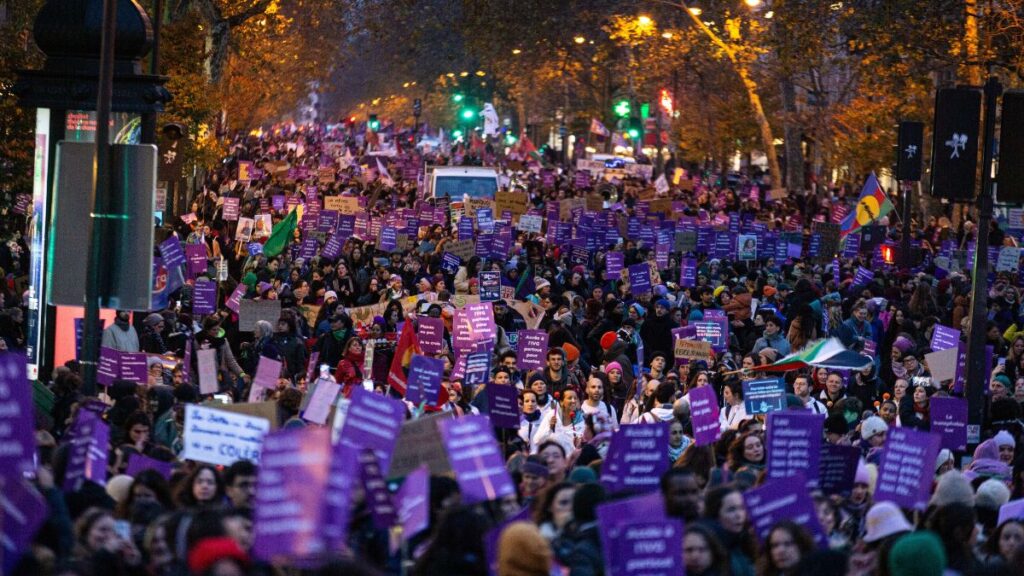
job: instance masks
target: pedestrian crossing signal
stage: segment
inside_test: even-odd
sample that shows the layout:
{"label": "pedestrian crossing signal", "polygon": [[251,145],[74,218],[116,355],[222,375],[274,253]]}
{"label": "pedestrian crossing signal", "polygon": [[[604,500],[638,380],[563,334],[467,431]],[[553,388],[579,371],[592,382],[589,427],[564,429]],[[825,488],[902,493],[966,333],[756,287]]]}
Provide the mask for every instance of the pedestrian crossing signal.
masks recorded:
{"label": "pedestrian crossing signal", "polygon": [[885,263],[890,265],[894,264],[895,260],[895,250],[893,246],[887,245],[882,245],[880,248],[882,258]]}

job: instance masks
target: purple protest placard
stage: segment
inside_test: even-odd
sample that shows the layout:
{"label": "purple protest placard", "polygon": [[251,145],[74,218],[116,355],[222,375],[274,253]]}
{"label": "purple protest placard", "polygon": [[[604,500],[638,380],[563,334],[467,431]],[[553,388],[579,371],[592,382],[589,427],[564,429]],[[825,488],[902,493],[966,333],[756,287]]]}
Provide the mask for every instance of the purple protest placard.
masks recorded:
{"label": "purple protest placard", "polygon": [[429,486],[430,474],[429,469],[425,464],[407,475],[395,496],[394,500],[397,511],[398,520],[403,530],[402,539],[407,541],[420,532],[428,527],[429,519]]}
{"label": "purple protest placard", "polygon": [[766,444],[767,480],[779,480],[802,475],[812,487],[817,481],[824,420],[823,416],[807,411],[776,411],[768,414]]}
{"label": "purple protest placard", "polygon": [[453,323],[453,346],[458,350],[464,350],[472,346],[477,341],[493,341],[496,335],[496,329],[491,302],[483,303],[469,304],[455,311]]}
{"label": "purple protest placard", "polygon": [[440,353],[443,348],[444,320],[440,318],[422,317],[417,317],[417,324],[418,328],[417,335],[420,347],[425,354],[433,354]]}
{"label": "purple protest placard", "polygon": [[710,445],[717,441],[721,432],[719,418],[719,407],[713,386],[700,386],[689,391],[689,399],[692,423],[695,442],[698,446]]}
{"label": "purple protest placard", "polygon": [[238,313],[240,309],[240,303],[247,290],[247,286],[244,284],[239,284],[232,293],[225,303],[226,307],[236,313]]}
{"label": "purple protest placard", "polygon": [[19,480],[23,473],[30,472],[34,469],[34,458],[36,446],[34,434],[35,427],[32,397],[32,387],[27,378],[26,368],[27,364],[26,356],[19,352],[10,351],[0,354],[0,477],[8,482]]}
{"label": "purple protest placard", "polygon": [[165,267],[169,270],[171,270],[186,263],[186,256],[177,237],[171,236],[159,245],[159,250],[163,259]]}
{"label": "purple protest placard", "polygon": [[302,242],[299,248],[299,257],[308,262],[310,260],[315,256],[319,247],[318,241],[312,237],[307,237]]}
{"label": "purple protest placard", "polygon": [[440,391],[441,381],[444,375],[444,364],[443,360],[413,353],[410,363],[406,391],[406,400],[416,405],[423,403],[432,406],[437,403]]}
{"label": "purple protest placard", "polygon": [[383,226],[380,232],[379,249],[386,252],[392,252],[396,250],[398,246],[397,241],[397,228],[392,226]]}
{"label": "purple protest placard", "polygon": [[640,263],[628,267],[629,282],[631,287],[631,294],[643,294],[650,293],[652,289],[650,271],[650,266],[646,263]]}
{"label": "purple protest placard", "polygon": [[440,432],[453,470],[462,493],[462,504],[471,504],[498,499],[516,493],[516,488],[504,463],[501,451],[494,437],[491,422],[486,416],[473,415],[460,418],[439,421]]}
{"label": "purple protest placard", "polygon": [[967,441],[968,402],[965,398],[935,396],[929,402],[929,412],[931,425],[930,432],[939,434],[941,438],[941,447],[956,452],[966,452]]}
{"label": "purple protest placard", "polygon": [[691,258],[684,258],[681,263],[680,274],[680,286],[692,288],[696,286],[697,268],[697,263],[695,259]]}
{"label": "purple protest placard", "polygon": [[617,280],[620,276],[621,272],[624,267],[625,256],[624,253],[618,252],[609,252],[606,256],[606,273],[605,278]]}
{"label": "purple protest placard", "polygon": [[748,414],[763,414],[784,409],[786,402],[786,393],[785,382],[780,378],[769,378],[743,381],[743,397],[746,410]]}
{"label": "purple protest placard", "polygon": [[102,486],[107,480],[107,459],[110,431],[109,426],[96,412],[79,410],[71,435],[67,467],[63,487],[64,491],[77,491],[85,480],[90,480]]}
{"label": "purple protest placard", "polygon": [[874,277],[874,273],[873,271],[863,267],[858,267],[855,273],[853,284],[855,286],[861,286],[870,283]]}
{"label": "purple protest placard", "polygon": [[618,552],[616,545],[620,538],[623,529],[631,523],[641,521],[663,521],[667,519],[663,498],[659,492],[610,501],[597,506],[596,513],[602,546],[602,553],[606,569],[609,574],[619,574],[622,569],[622,558]]}
{"label": "purple protest placard", "polygon": [[854,483],[860,452],[858,448],[853,446],[847,446],[824,443],[819,457],[818,480],[818,487],[826,494],[847,494],[852,490]]}
{"label": "purple protest placard", "polygon": [[934,331],[931,339],[930,346],[933,351],[939,351],[958,347],[961,331],[937,323],[934,327]]}
{"label": "purple protest placard", "polygon": [[254,509],[253,528],[253,555],[266,563],[284,559],[299,560],[313,556],[323,551],[325,546],[318,516],[312,512],[321,509],[326,496],[331,460],[330,431],[326,428],[307,428],[282,430],[266,434],[263,438]]}
{"label": "purple protest placard", "polygon": [[188,267],[188,272],[193,278],[207,273],[207,259],[206,246],[203,244],[189,244],[185,246],[185,251]]}
{"label": "purple protest placard", "polygon": [[481,352],[472,352],[465,355],[465,369],[464,374],[465,384],[469,385],[473,385],[487,382],[490,378],[491,364],[491,352],[486,350]]}
{"label": "purple protest placard", "polygon": [[892,501],[902,508],[924,510],[930,495],[935,461],[942,441],[938,435],[902,427],[889,427],[876,482],[875,502]]}
{"label": "purple protest placard", "polygon": [[217,304],[217,283],[209,280],[196,280],[193,291],[193,304],[192,308],[193,314],[200,315],[211,314],[216,312]]}
{"label": "purple protest placard", "polygon": [[325,259],[332,261],[336,261],[340,255],[343,245],[343,241],[338,234],[334,234],[326,241],[320,255]]}
{"label": "purple protest placard", "polygon": [[488,413],[494,426],[501,428],[518,428],[521,420],[518,403],[518,391],[516,386],[496,384],[487,384]]}
{"label": "purple protest placard", "polygon": [[6,481],[0,494],[0,504],[2,523],[2,539],[3,574],[14,574],[18,563],[22,556],[31,550],[33,541],[39,529],[47,519],[49,512],[46,500],[30,483],[19,477],[14,477]]}
{"label": "purple protest placard", "polygon": [[790,520],[805,528],[820,548],[828,548],[828,541],[818,519],[814,504],[810,496],[803,478],[799,476],[792,480],[780,480],[770,481],[756,488],[747,490],[743,496],[750,520],[760,541],[765,542],[773,526],[783,520]]}
{"label": "purple protest placard", "polygon": [[405,419],[406,406],[399,400],[389,398],[367,391],[360,386],[353,389],[349,407],[343,427],[339,435],[339,444],[357,448],[370,448],[376,451],[383,473],[387,472],[401,426]]}
{"label": "purple protest placard", "polygon": [[517,359],[517,367],[522,370],[543,369],[546,365],[546,356],[548,348],[549,338],[549,334],[543,330],[527,330],[518,330]]}
{"label": "purple protest placard", "polygon": [[132,382],[144,385],[148,383],[148,362],[146,353],[142,352],[136,353],[120,352],[119,357],[119,378]]}
{"label": "purple protest placard", "polygon": [[129,458],[125,474],[134,477],[144,470],[153,470],[162,475],[165,479],[169,479],[174,469],[174,463],[155,459],[138,453],[132,453]]}
{"label": "purple protest placard", "polygon": [[602,465],[601,482],[610,493],[627,491],[632,492],[644,492],[656,490],[661,476],[669,466],[667,455],[668,451],[668,423],[636,424],[622,427],[614,433],[605,459]]}
{"label": "purple protest placard", "polygon": [[374,452],[369,449],[364,449],[359,452],[360,475],[374,526],[381,530],[388,530],[395,522],[397,513],[381,471],[379,462]]}
{"label": "purple protest placard", "polygon": [[679,575],[685,573],[683,557],[683,521],[676,518],[658,520],[644,519],[622,524],[618,536],[613,543],[613,553],[617,558],[618,569],[613,573],[617,576],[660,576]]}
{"label": "purple protest placard", "polygon": [[331,409],[341,389],[341,385],[331,380],[322,378],[317,380],[310,394],[308,403],[302,414],[303,419],[320,425],[324,425],[329,415]]}
{"label": "purple protest placard", "polygon": [[97,380],[100,384],[109,385],[113,383],[116,379],[120,378],[120,355],[119,351],[111,348],[101,347],[99,361],[97,367]]}
{"label": "purple protest placard", "polygon": [[223,197],[222,216],[223,220],[228,221],[237,221],[239,216],[240,198],[232,197]]}

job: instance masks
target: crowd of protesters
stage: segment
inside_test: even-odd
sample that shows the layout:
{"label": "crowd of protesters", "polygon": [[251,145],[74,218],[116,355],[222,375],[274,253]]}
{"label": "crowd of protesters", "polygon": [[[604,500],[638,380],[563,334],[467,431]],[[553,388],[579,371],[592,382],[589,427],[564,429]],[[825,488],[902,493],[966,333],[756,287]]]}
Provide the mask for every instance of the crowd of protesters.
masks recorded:
{"label": "crowd of protesters", "polygon": [[[367,148],[383,148],[384,134],[354,134],[343,126],[283,126],[235,138],[230,156],[192,198],[184,219],[169,214],[157,237],[205,247],[207,270],[189,276],[149,312],[119,312],[103,333],[103,347],[148,355],[147,382],[113,381],[97,400],[83,395],[82,368],[72,360],[44,377],[35,401],[36,466],[27,480],[5,474],[5,483],[22,482],[46,501],[46,517],[20,549],[3,551],[8,574],[116,575],[352,574],[483,575],[609,574],[597,510],[630,494],[607,490],[600,478],[612,436],[629,425],[665,423],[669,439],[660,489],[666,517],[683,520],[682,561],[690,575],[1007,575],[1024,573],[1024,508],[1012,504],[1024,496],[1024,420],[1024,311],[1015,274],[994,274],[988,289],[987,343],[992,347],[991,373],[933,379],[927,361],[938,326],[966,335],[971,322],[969,264],[962,261],[978,232],[969,219],[937,214],[915,220],[911,231],[920,255],[909,270],[880,260],[877,245],[806,258],[815,222],[834,222],[834,213],[856,202],[860,183],[776,197],[759,173],[736,179],[722,174],[666,167],[667,193],[632,173],[595,187],[549,165],[525,145],[504,151],[477,140],[436,150],[409,147],[390,156],[367,156]],[[513,498],[464,506],[457,480],[440,473],[429,478],[429,525],[395,547],[393,533],[374,527],[361,494],[353,502],[347,546],[319,567],[300,567],[257,560],[252,535],[259,465],[244,459],[223,467],[183,459],[185,406],[211,400],[201,392],[197,350],[216,350],[217,400],[246,403],[262,356],[282,362],[276,384],[255,399],[276,402],[278,428],[316,427],[301,417],[305,396],[318,376],[342,384],[339,401],[360,387],[400,398],[387,376],[403,329],[424,318],[444,319],[442,399],[437,405],[407,403],[407,419],[448,411],[456,418],[489,412],[488,392],[496,386],[516,387],[521,412],[519,428],[497,434],[517,489]],[[816,545],[807,526],[784,520],[757,538],[743,496],[766,480],[766,416],[747,412],[743,382],[767,376],[769,365],[829,337],[868,359],[861,370],[803,367],[775,374],[786,383],[785,410],[822,415],[824,443],[855,447],[861,452],[849,490],[810,494],[828,546]],[[567,240],[551,234],[552,205],[602,193],[599,220],[612,211],[648,224],[650,202],[667,198],[674,208],[661,222],[689,219],[706,228],[729,229],[730,217],[766,233],[797,234],[805,250],[746,259],[696,250],[661,249],[630,234],[611,242],[602,238],[581,262]],[[528,209],[548,217],[548,234],[512,231],[506,254],[467,257],[455,268],[443,268],[443,256],[460,234],[445,205],[424,197],[417,167],[425,163],[499,165],[503,189],[525,196]],[[897,427],[931,431],[930,402],[985,387],[981,439],[967,451],[941,450],[929,469],[933,485],[926,509],[910,510],[873,497],[888,432]],[[356,198],[369,221],[428,211],[400,248],[384,251],[368,227],[345,237],[336,257],[322,254],[328,235],[299,224],[272,257],[251,245],[269,243],[269,232],[238,239],[238,217],[280,226],[296,203],[307,208],[332,196]],[[480,296],[480,271],[499,271],[505,292],[493,305],[492,367],[487,382],[468,385],[458,368],[451,321],[461,303]],[[8,280],[0,286],[0,344],[10,351],[25,347],[24,298],[12,280],[28,270],[28,246],[15,226],[8,226],[9,241],[0,246],[0,267]],[[76,421],[92,410],[111,426],[105,485],[87,480],[69,489],[65,480]],[[707,359],[686,361],[674,357],[675,330],[719,316],[726,319],[725,339]],[[701,387],[712,387],[720,412],[716,442],[696,443],[689,397]],[[518,363],[514,335],[530,326],[549,334],[544,368],[523,369]],[[226,304],[237,290],[243,300],[279,300],[280,316],[241,331],[239,312]],[[635,290],[626,274],[607,274],[609,253],[621,252],[623,268],[651,262],[651,289]],[[195,277],[219,282],[216,311],[193,313]],[[129,459],[137,453],[169,464],[165,474],[151,469],[127,474]],[[483,535],[501,524],[495,564],[490,567]],[[900,239],[896,218],[874,222],[885,241]],[[1014,246],[1013,231],[985,231],[996,245]],[[238,199],[238,214],[225,219],[225,199]],[[578,225],[590,210],[559,218]],[[310,237],[317,241],[313,257],[301,253]],[[255,176],[240,182],[239,163]],[[687,265],[694,266],[692,282],[682,280]],[[283,195],[286,208],[270,204]]]}

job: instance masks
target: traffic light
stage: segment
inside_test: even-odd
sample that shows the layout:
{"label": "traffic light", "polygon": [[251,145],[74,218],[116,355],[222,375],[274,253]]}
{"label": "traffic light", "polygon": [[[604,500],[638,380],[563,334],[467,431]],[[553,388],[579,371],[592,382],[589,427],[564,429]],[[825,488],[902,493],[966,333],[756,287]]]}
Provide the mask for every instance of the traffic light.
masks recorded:
{"label": "traffic light", "polygon": [[641,118],[646,118],[650,117],[650,104],[647,102],[643,102],[640,107],[640,114]]}
{"label": "traffic light", "polygon": [[629,101],[624,99],[617,102],[614,106],[614,111],[616,115],[621,118],[627,118],[630,114],[631,110],[631,106]]}
{"label": "traffic light", "polygon": [[660,106],[669,117],[672,117],[674,112],[674,106],[673,99],[671,95],[667,89],[662,89],[660,92]]}
{"label": "traffic light", "polygon": [[459,103],[463,101],[464,99],[464,95],[460,93],[453,94],[453,98],[454,102]]}
{"label": "traffic light", "polygon": [[468,107],[461,110],[460,117],[465,120],[471,120],[477,116],[477,112],[473,109]]}
{"label": "traffic light", "polygon": [[958,88],[939,90],[936,96],[932,156],[931,195],[937,198],[944,198],[954,201],[973,201],[975,197],[976,173],[977,172],[981,113],[982,109],[982,94],[980,89]]}
{"label": "traffic light", "polygon": [[894,264],[895,260],[895,248],[892,246],[887,244],[883,244],[880,248],[882,258],[885,263],[890,265]]}
{"label": "traffic light", "polygon": [[373,131],[379,131],[380,123],[378,119],[377,114],[370,114],[368,120],[368,128]]}
{"label": "traffic light", "polygon": [[631,140],[638,141],[643,133],[643,121],[639,118],[633,118],[628,121],[627,133]]}

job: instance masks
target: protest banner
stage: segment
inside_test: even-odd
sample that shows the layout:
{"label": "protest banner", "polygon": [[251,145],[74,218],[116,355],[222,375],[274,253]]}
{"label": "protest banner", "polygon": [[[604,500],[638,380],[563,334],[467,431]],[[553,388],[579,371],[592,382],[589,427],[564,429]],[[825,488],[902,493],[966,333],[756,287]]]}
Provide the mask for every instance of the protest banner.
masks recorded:
{"label": "protest banner", "polygon": [[271,431],[278,429],[278,410],[277,403],[273,401],[250,402],[226,404],[214,401],[210,401],[202,405],[222,411],[263,419],[269,422]]}
{"label": "protest banner", "polygon": [[954,452],[966,452],[967,445],[968,401],[964,398],[935,396],[929,400],[930,432],[939,434],[942,448],[946,448]]}
{"label": "protest banner", "polygon": [[903,427],[890,427],[887,432],[876,484],[875,502],[891,501],[903,508],[921,510],[925,509],[931,493],[931,487],[935,461],[940,447],[941,439],[939,435]]}
{"label": "protest banner", "polygon": [[769,378],[743,381],[743,398],[747,414],[765,414],[770,412],[785,409],[786,393],[784,380],[777,378]]}
{"label": "protest banner", "polygon": [[440,359],[430,357],[417,354],[413,354],[410,363],[407,382],[406,395],[406,400],[416,405],[424,403],[431,407],[437,403],[441,386],[441,381],[444,375],[444,362]]}
{"label": "protest banner", "polygon": [[707,362],[709,366],[713,361],[712,347],[710,343],[705,341],[699,341],[677,338],[674,342],[674,357],[678,359],[686,360],[690,362],[702,361]]}
{"label": "protest banner", "polygon": [[472,415],[456,419],[443,420],[437,423],[440,429],[443,442],[462,494],[462,503],[469,504],[494,500],[516,493],[515,486],[504,463],[504,459],[499,446],[493,435],[491,422],[486,416]]}
{"label": "protest banner", "polygon": [[549,334],[543,330],[532,330],[528,329],[518,331],[517,358],[517,367],[521,370],[538,370],[543,369],[546,365],[546,356],[548,348]]}
{"label": "protest banner", "polygon": [[488,403],[488,414],[495,427],[518,429],[521,420],[518,402],[518,390],[515,386],[490,383],[486,388]]}
{"label": "protest banner", "polygon": [[640,521],[663,521],[668,519],[665,509],[664,501],[660,493],[651,493],[598,504],[596,513],[604,565],[608,574],[621,574],[624,558],[617,549],[616,543],[620,540],[624,528],[632,523]]}
{"label": "protest banner", "polygon": [[779,521],[790,520],[805,528],[820,549],[828,549],[828,540],[820,524],[813,501],[807,489],[805,480],[799,476],[790,479],[769,481],[756,488],[747,490],[743,495],[744,501],[751,523],[758,538],[762,543],[766,543],[771,530]]}
{"label": "protest banner", "polygon": [[209,407],[189,404],[186,408],[182,458],[211,464],[227,466],[241,459],[259,463],[261,446],[264,435],[270,430],[270,423],[267,419],[247,416]]}
{"label": "protest banner", "polygon": [[668,448],[668,423],[638,424],[622,427],[613,434],[601,472],[601,484],[611,493],[627,491],[632,492],[643,492],[656,490],[661,476],[669,465],[666,455]]}
{"label": "protest banner", "polygon": [[721,432],[721,428],[719,420],[719,407],[713,386],[700,386],[689,391],[689,399],[694,439],[697,446],[703,446],[710,445],[717,441]]}
{"label": "protest banner", "polygon": [[860,455],[860,451],[857,447],[838,445],[830,443],[823,443],[819,458],[818,477],[818,487],[826,494],[848,494],[853,487]]}
{"label": "protest banner", "polygon": [[825,416],[808,411],[776,411],[768,414],[765,448],[767,465],[766,478],[770,480],[779,480],[797,476],[805,477],[809,487],[813,487],[817,481]]}

